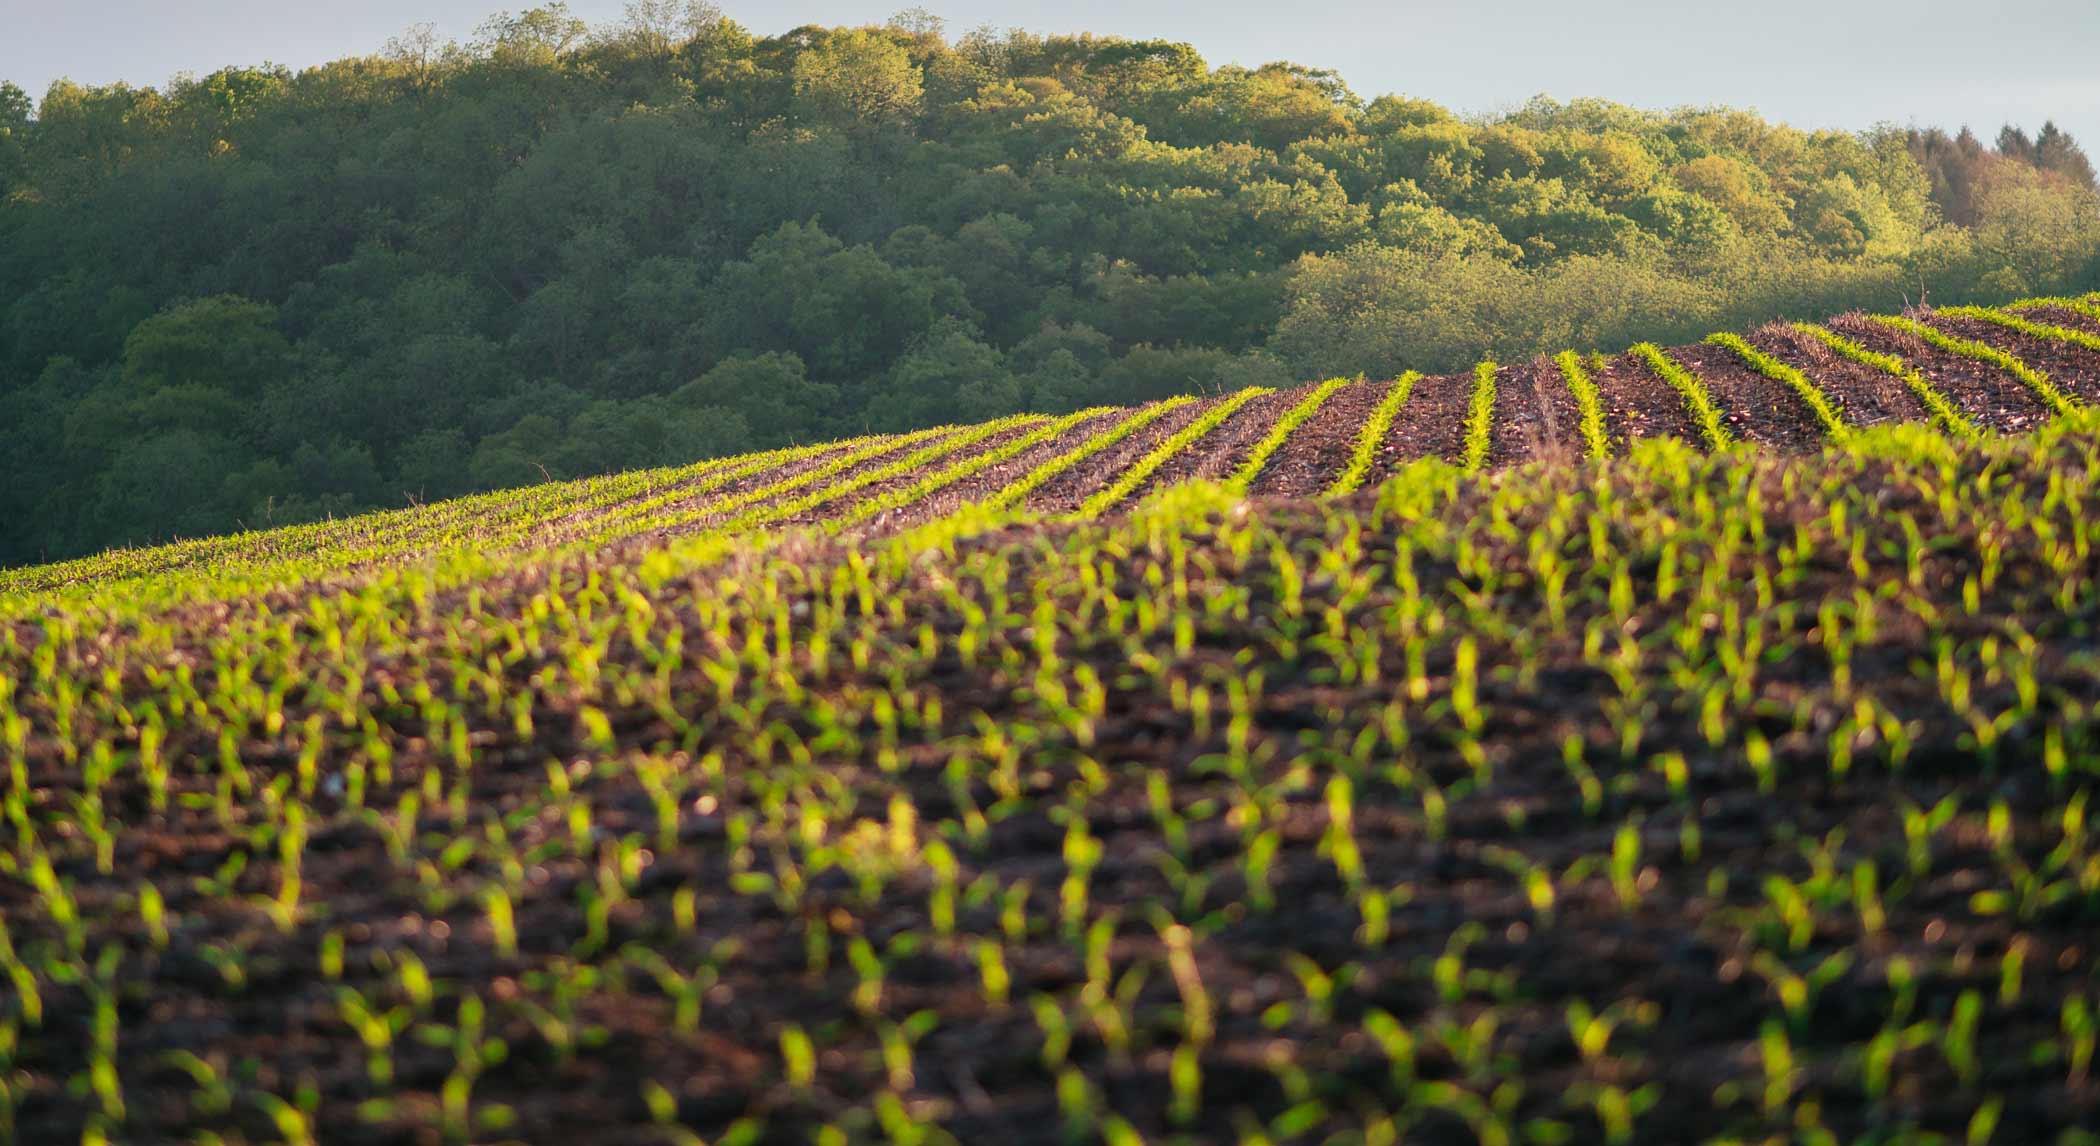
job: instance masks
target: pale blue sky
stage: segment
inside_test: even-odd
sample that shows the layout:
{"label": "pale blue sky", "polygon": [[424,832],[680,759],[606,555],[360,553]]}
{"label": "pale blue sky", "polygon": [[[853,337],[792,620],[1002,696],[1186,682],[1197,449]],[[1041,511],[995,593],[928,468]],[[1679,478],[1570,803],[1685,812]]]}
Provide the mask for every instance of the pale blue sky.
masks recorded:
{"label": "pale blue sky", "polygon": [[[2052,116],[2100,158],[2100,0],[2026,0],[2004,6],[1952,0],[1772,0],[1759,4],[1650,0],[1573,4],[1560,0],[1334,0],[1326,4],[1207,0],[921,0],[956,33],[983,22],[1044,32],[1085,31],[1192,41],[1212,63],[1259,64],[1276,58],[1336,69],[1362,95],[1403,92],[1469,111],[1492,111],[1541,92],[1562,98],[1596,95],[1648,107],[1717,102],[1749,107],[1799,126],[1859,128],[1881,121],[1957,126],[1966,121],[1988,138],[2008,119],[2032,130]],[[464,39],[489,12],[528,4],[498,0],[380,0],[327,4],[296,0],[0,0],[0,75],[39,95],[53,78],[160,85],[173,73],[270,60],[296,67],[373,49],[417,20],[433,21],[444,35]],[[721,0],[725,12],[762,35],[804,23],[879,23],[911,0]],[[572,0],[571,9],[595,23],[618,16],[622,0]]]}

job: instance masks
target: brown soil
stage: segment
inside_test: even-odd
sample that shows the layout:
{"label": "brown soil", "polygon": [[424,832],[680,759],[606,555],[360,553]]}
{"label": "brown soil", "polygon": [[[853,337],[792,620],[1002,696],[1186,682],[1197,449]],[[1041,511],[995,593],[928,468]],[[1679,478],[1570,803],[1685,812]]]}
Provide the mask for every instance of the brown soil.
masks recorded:
{"label": "brown soil", "polygon": [[[1802,1085],[1782,1095],[1790,1112],[1811,1105],[1841,1141],[1890,1140],[1897,1124],[1958,1137],[1987,1095],[2005,1098],[2000,1141],[2058,1141],[2058,1131],[2094,1123],[2094,1090],[2033,1048],[2059,1045],[2058,1005],[2090,994],[2093,897],[2084,889],[2009,915],[1977,909],[1974,892],[2007,888],[2006,858],[2038,871],[2061,834],[2044,814],[2093,785],[2088,760],[2049,778],[2036,720],[2071,723],[2093,686],[2084,613],[2066,613],[2029,549],[1981,591],[1980,605],[1961,601],[1980,552],[2008,545],[1977,514],[1950,521],[1840,694],[1813,628],[1859,584],[1903,577],[1901,519],[1939,520],[1927,492],[1888,481],[1884,513],[1856,520],[1861,547],[1822,540],[1800,578],[1777,578],[1757,708],[1732,717],[1769,733],[1779,783],[1757,791],[1737,739],[1718,749],[1700,728],[1698,683],[1676,681],[1651,659],[1653,703],[1640,758],[1621,759],[1609,732],[1622,694],[1582,644],[1608,618],[1599,589],[1548,621],[1537,590],[1522,581],[1484,591],[1440,550],[1423,559],[1420,584],[1441,610],[1484,599],[1511,628],[1469,632],[1489,662],[1533,670],[1482,674],[1480,739],[1492,776],[1461,757],[1461,723],[1446,702],[1454,633],[1431,634],[1432,699],[1404,712],[1410,746],[1358,765],[1354,837],[1381,888],[1394,887],[1389,934],[1379,944],[1361,937],[1358,902],[1324,846],[1328,815],[1307,779],[1351,768],[1351,745],[1376,744],[1409,669],[1399,640],[1382,650],[1376,679],[1338,679],[1332,657],[1303,642],[1280,643],[1281,598],[1270,548],[1237,555],[1217,536],[1196,537],[1197,597],[1245,589],[1247,620],[1222,609],[1179,652],[1163,633],[1142,647],[1186,678],[1223,688],[1238,649],[1260,649],[1265,673],[1238,750],[1254,763],[1232,776],[1223,722],[1205,731],[1132,671],[1127,634],[1069,626],[1057,650],[1105,689],[1092,730],[1115,754],[1079,750],[1031,684],[1036,636],[1009,605],[1030,600],[1029,544],[881,585],[898,603],[855,618],[880,636],[866,665],[835,647],[810,685],[828,706],[748,700],[748,711],[819,754],[808,765],[752,746],[776,741],[726,716],[692,664],[679,668],[661,713],[630,700],[611,714],[618,751],[594,751],[571,731],[577,698],[551,665],[508,666],[507,686],[531,693],[534,732],[477,720],[473,769],[461,775],[443,760],[414,708],[366,699],[398,777],[369,805],[389,814],[427,772],[461,786],[461,823],[428,806],[408,826],[405,859],[389,856],[384,819],[350,813],[322,791],[302,875],[313,913],[281,933],[247,905],[278,888],[267,851],[227,895],[198,886],[247,844],[194,803],[148,813],[135,769],[105,787],[122,831],[111,872],[44,828],[92,928],[88,949],[125,958],[117,992],[131,1140],[278,1139],[251,1100],[214,1115],[166,1055],[177,1050],[219,1063],[245,1095],[313,1093],[323,1141],[422,1143],[405,1125],[429,1117],[454,1055],[404,1031],[392,1083],[374,1086],[363,1049],[337,1016],[339,986],[407,1006],[394,984],[408,954],[443,986],[417,1024],[457,1022],[464,991],[510,1052],[472,1091],[476,1108],[509,1105],[517,1125],[469,1139],[591,1144],[668,1140],[650,1125],[641,1080],[665,1087],[681,1121],[717,1141],[743,1115],[763,1115],[765,1143],[803,1142],[888,1089],[879,1033],[930,1010],[940,1025],[915,1047],[905,1099],[937,1106],[945,1130],[963,1141],[1050,1146],[1063,1140],[1056,1072],[1029,1002],[1047,996],[1077,1032],[1067,1062],[1149,1141],[1235,1141],[1239,1115],[1262,1122],[1305,1104],[1292,1080],[1337,1096],[1316,1121],[1399,1107],[1423,1093],[1415,1080],[1471,1084],[1467,1063],[1430,1033],[1485,1017],[1489,1075],[1523,1082],[1511,1119],[1567,1119],[1572,1141],[1605,1141],[1604,1128],[1563,1096],[1602,1086],[1655,1085],[1632,1141],[1700,1142],[1773,1128],[1758,1117],[1759,1041],[1784,1013],[1776,975],[1760,966],[1769,876],[1830,885],[1812,849],[1824,846],[1838,878],[1877,864],[1887,890],[1884,916],[1820,903],[1779,971],[1806,976],[1836,953],[1854,954],[1810,994],[1791,1032]],[[1005,942],[1011,1005],[986,1004],[970,940],[1001,934],[998,902],[958,907],[956,938],[928,937],[931,876],[909,868],[872,894],[833,869],[786,902],[733,881],[726,820],[759,824],[759,872],[772,845],[761,809],[790,786],[832,780],[850,810],[880,816],[902,799],[930,830],[961,820],[962,797],[992,812],[981,840],[956,840],[961,885],[1016,890],[1042,927]],[[2035,643],[2042,715],[2021,720],[1991,753],[1963,744],[1971,729],[1920,671],[1927,615],[1965,643],[2017,617]],[[43,1021],[10,1057],[10,1112],[23,1142],[81,1141],[90,1094],[67,1088],[87,1068],[95,1008],[85,988],[47,983]],[[1089,919],[1109,919],[1111,975],[1131,973],[1136,1054],[1117,1053],[1082,1012],[1080,945],[1058,933],[1060,845],[1075,812],[1101,846]],[[1915,974],[1915,1018],[1939,1022],[1975,991],[1988,1009],[1965,1085],[1934,1048],[1913,1048],[1895,1059],[1896,1091],[1870,1105],[1858,1081],[1857,1054],[1894,1011],[1889,972],[1897,959]],[[881,762],[865,698],[905,691],[940,697],[949,730],[1044,729],[1003,800],[939,727],[913,731],[898,768]],[[787,594],[794,618],[823,606],[837,550],[812,547],[807,582],[763,580],[747,570],[711,570],[663,587],[653,599],[703,654],[718,610],[755,597],[761,585]],[[1216,1018],[1203,1049],[1200,1120],[1177,1130],[1167,1117],[1167,1055],[1180,1039],[1179,999],[1157,919],[1197,923],[1191,954]],[[437,888],[481,885],[498,874],[484,857],[440,867],[452,842],[495,834],[534,856],[518,897],[518,952],[502,954],[470,896],[433,903]],[[681,770],[678,798],[660,813],[627,761],[674,741],[663,713],[693,722],[691,755],[725,752],[729,766],[705,783]],[[1861,736],[1861,760],[1835,776],[1824,757],[1827,731],[1849,715],[1853,687],[1866,687],[1914,750],[1896,763]],[[578,897],[600,887],[612,843],[631,837],[677,843],[652,854],[595,949]],[[1380,627],[1400,608],[1391,577],[1307,584],[1315,608],[1331,608],[1351,632]],[[1520,505],[1504,531],[1464,494],[1485,569],[1521,568],[1553,498]],[[31,711],[28,784],[55,807],[81,788],[80,770],[43,709]],[[900,655],[919,626],[953,634],[962,602],[996,619],[979,668]],[[1246,831],[1225,808],[1274,783],[1272,903],[1257,905],[1246,870]],[[720,966],[692,1030],[674,1026],[672,1002],[621,953],[647,951],[682,971]],[[1718,471],[1716,480],[1758,482],[1776,529],[1813,532],[1823,509],[1765,467]],[[32,958],[66,942],[20,878],[0,878],[0,910]],[[1571,1004],[1651,1010],[1591,1062],[1567,1031]],[[541,1020],[563,1006],[543,976],[594,964],[608,970],[564,1027],[590,1037],[565,1052]],[[1400,1082],[1360,1032],[1373,1007],[1421,1034],[1412,1079]],[[179,724],[170,752],[178,794],[211,798],[211,737]],[[1275,538],[1307,569],[1331,550],[1319,514],[1279,502]],[[1651,562],[1629,566],[1644,633],[1686,624]],[[1914,871],[1900,808],[1954,799],[1964,818],[1934,837]],[[260,783],[244,810],[264,824],[266,782],[290,769],[275,740],[246,740],[234,765]],[[1639,897],[1622,904],[1602,871],[1570,870],[1613,852],[1622,825],[1635,831]],[[1136,595],[1162,560],[1139,546],[1102,552],[1103,576]],[[815,1082],[787,1083],[778,1048],[790,1023],[821,1047]],[[891,963],[865,1010],[844,948],[863,937]],[[115,905],[150,883],[167,897],[167,943]],[[548,762],[589,812],[592,848],[571,848]],[[1559,878],[1550,920],[1497,857],[1536,866]],[[1572,735],[1606,777],[1590,813],[1560,747]],[[172,635],[173,648],[208,665],[218,626],[200,614]],[[1363,552],[1390,554],[1411,523],[1364,514]],[[1350,973],[1313,1007],[1289,957]],[[537,589],[527,575],[490,593],[492,616],[516,617]],[[70,641],[59,663],[70,673],[110,651],[106,633]],[[1463,1126],[1425,1115],[1407,1142],[1475,1141]],[[1177,839],[1147,809],[1156,768],[1186,834]],[[1977,673],[1980,710],[2011,711],[2013,682]],[[346,943],[341,984],[320,973],[321,934],[338,930]],[[448,694],[443,656],[388,668]],[[420,647],[442,647],[447,617],[403,613]],[[344,664],[305,644],[294,668],[312,681]],[[290,728],[328,706],[304,688],[285,697]],[[2023,958],[2018,1001],[2000,1003],[2004,959]],[[354,737],[330,744],[321,766],[329,776],[359,751]],[[1688,760],[1688,791],[1677,792],[1651,759]],[[1161,859],[1179,853],[1203,885],[1173,884]],[[365,1099],[397,1098],[399,1117],[361,1117]],[[1553,490],[1591,514],[1578,474]],[[828,963],[812,968],[807,937],[821,926]],[[609,662],[638,668],[642,653],[621,639]],[[675,923],[674,895],[693,897],[693,918]],[[126,692],[150,695],[138,664]],[[900,935],[924,944],[910,953],[890,945]]]}
{"label": "brown soil", "polygon": [[1249,400],[1220,424],[1161,465],[1147,481],[1130,495],[1131,505],[1156,489],[1189,480],[1224,480],[1233,474],[1279,419],[1308,394],[1310,386],[1274,392]]}
{"label": "brown soil", "polygon": [[[1464,442],[1464,426],[1473,383],[1471,373],[1456,375],[1432,375],[1418,379],[1406,403],[1398,412],[1388,439],[1394,466],[1427,457],[1435,457],[1455,462],[1461,459]],[[1372,485],[1382,474],[1375,470],[1367,477],[1366,486]]]}
{"label": "brown soil", "polygon": [[[1275,452],[1251,491],[1262,496],[1312,496],[1323,492],[1349,463],[1363,428],[1390,390],[1391,383],[1355,383],[1340,388]],[[1385,457],[1382,444],[1378,456]]]}
{"label": "brown soil", "polygon": [[[965,460],[995,450],[1039,429],[1039,423],[1012,428],[932,460],[916,470],[870,485],[845,496],[833,499],[795,516],[783,520],[778,524],[786,526],[815,524],[847,512],[864,501],[904,488]],[[834,483],[852,477],[850,471],[833,478]],[[791,496],[815,493],[817,489],[805,489]],[[885,457],[880,464],[888,464],[895,458]],[[923,443],[913,449],[924,448],[932,443]]]}
{"label": "brown soil", "polygon": [[[718,501],[787,480],[835,461],[846,448],[842,442],[838,447],[788,462],[764,467],[750,474],[697,495],[691,504],[700,505]],[[533,533],[528,544],[554,544],[588,532],[593,524],[633,501],[645,500],[659,496],[669,490],[658,489],[629,500],[593,509],[579,511],[551,520]],[[719,475],[705,474],[682,484],[688,487],[698,487],[716,479]]]}
{"label": "brown soil", "polygon": [[1699,446],[1704,440],[1678,392],[1631,355],[1608,357],[1600,370],[1588,362],[1604,414],[1607,435],[1615,453],[1622,452],[1634,439],[1671,436]]}
{"label": "brown soil", "polygon": [[2021,316],[2032,321],[2056,325],[2100,335],[2100,318],[2091,317],[2083,312],[2057,306],[2044,306],[2020,312]]}
{"label": "brown soil", "polygon": [[[817,482],[735,505],[725,512],[711,512],[700,518],[674,527],[644,531],[643,536],[662,537],[692,534],[716,527],[739,516],[815,493],[822,489],[851,479],[857,475],[892,464],[906,455],[938,444],[957,434],[967,432],[965,427],[938,436],[897,443]],[[728,498],[750,490],[761,489],[794,475],[777,471],[770,475],[757,475],[734,484],[739,488],[714,491],[694,505],[701,507],[719,504]],[[829,454],[812,465],[797,468],[795,475],[837,459],[837,454]]]}
{"label": "brown soil", "polygon": [[1916,338],[1850,313],[1830,321],[1829,328],[1871,350],[1899,357],[1915,369],[1963,415],[1978,426],[2005,431],[2031,430],[2047,421],[2051,413],[2041,399],[2011,375],[1990,365],[1935,349]]}
{"label": "brown soil", "polygon": [[878,514],[857,528],[866,532],[894,532],[938,519],[968,504],[991,496],[1049,460],[1075,449],[1089,438],[1116,425],[1135,411],[1118,409],[1086,419],[1008,459],[912,503]]}
{"label": "brown soil", "polygon": [[1116,476],[1143,457],[1162,440],[1197,419],[1214,399],[1191,402],[1171,411],[1118,443],[1066,471],[1036,490],[1026,501],[1026,508],[1041,513],[1054,515],[1075,511],[1092,495],[1115,481]]}
{"label": "brown soil", "polygon": [[1721,422],[1733,437],[1765,447],[1792,452],[1818,451],[1828,443],[1824,430],[1811,409],[1789,386],[1754,371],[1733,352],[1724,347],[1703,344],[1667,351],[1670,357],[1702,380],[1721,411]]}
{"label": "brown soil", "polygon": [[1931,414],[1900,378],[1855,362],[1836,353],[1821,341],[1781,323],[1768,324],[1749,339],[1758,349],[1801,371],[1821,388],[1849,425],[1862,427],[1892,422],[1926,421]]}
{"label": "brown soil", "polygon": [[[1927,318],[1931,325],[1956,336],[1983,343],[2013,354],[2029,366],[2046,374],[2061,390],[2089,404],[2100,403],[2100,352],[2057,339],[2033,336],[1976,319],[1957,318],[1934,314]],[[2042,322],[2054,321],[2043,317]]]}
{"label": "brown soil", "polygon": [[1577,460],[1583,456],[1579,410],[1559,368],[1548,359],[1540,358],[1526,364],[1501,367],[1497,379],[1497,406],[1490,442],[1489,465],[1497,467],[1544,459]]}

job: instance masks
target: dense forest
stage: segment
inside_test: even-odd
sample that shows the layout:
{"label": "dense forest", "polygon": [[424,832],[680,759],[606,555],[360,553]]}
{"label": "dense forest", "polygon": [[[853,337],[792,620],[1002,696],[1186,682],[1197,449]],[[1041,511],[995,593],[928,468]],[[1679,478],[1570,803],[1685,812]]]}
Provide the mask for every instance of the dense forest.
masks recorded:
{"label": "dense forest", "polygon": [[1563,346],[1606,347],[1903,300],[1984,301],[2100,287],[2100,201],[2088,160],[2065,133],[1806,132],[1728,108],[1650,112],[1598,101],[1539,99],[1502,115],[1466,118],[1422,99],[1354,94],[1335,73],[1292,64],[1213,68],[1185,43],[984,31],[953,37],[919,11],[874,28],[810,28],[759,38],[703,4],[644,0],[617,26],[591,29],[558,5],[491,18],[466,45],[413,29],[376,54],[306,69],[236,67],[156,88],[55,83],[40,99],[0,84],[0,564],[822,437],[1326,376],[1459,369],[1485,351],[1510,360]]}

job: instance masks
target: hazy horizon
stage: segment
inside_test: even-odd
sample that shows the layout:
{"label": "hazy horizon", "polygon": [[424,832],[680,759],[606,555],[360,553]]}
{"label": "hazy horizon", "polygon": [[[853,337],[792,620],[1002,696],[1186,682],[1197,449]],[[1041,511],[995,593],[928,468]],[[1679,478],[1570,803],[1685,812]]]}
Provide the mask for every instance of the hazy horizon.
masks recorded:
{"label": "hazy horizon", "polygon": [[[1994,14],[1987,31],[1950,31],[1975,23],[1973,8],[1939,0],[1820,3],[1778,0],[1749,22],[1730,9],[1637,0],[1600,12],[1526,0],[1489,10],[1425,4],[1334,4],[1289,12],[1286,20],[1245,0],[1193,4],[1156,0],[938,0],[918,5],[944,19],[951,38],[983,23],[1049,34],[1087,32],[1191,42],[1213,66],[1286,60],[1336,71],[1362,97],[1393,93],[1428,98],[1464,113],[1494,113],[1541,93],[1562,100],[1595,96],[1647,108],[1718,104],[1747,108],[1798,127],[1860,130],[1880,123],[1974,129],[1988,141],[2005,122],[2033,131],[2050,118],[2092,150],[2100,129],[2100,7],[2074,0],[2045,0]],[[90,9],[0,1],[0,76],[40,98],[55,79],[161,87],[176,75],[272,61],[295,69],[378,50],[389,37],[418,22],[434,23],[442,37],[464,40],[502,4],[485,0],[379,0],[349,8],[293,8],[256,0],[209,0],[183,5],[122,0]],[[723,0],[723,12],[761,36],[805,24],[878,24],[908,4],[859,0]],[[619,18],[622,0],[573,0],[571,11],[596,25]]]}

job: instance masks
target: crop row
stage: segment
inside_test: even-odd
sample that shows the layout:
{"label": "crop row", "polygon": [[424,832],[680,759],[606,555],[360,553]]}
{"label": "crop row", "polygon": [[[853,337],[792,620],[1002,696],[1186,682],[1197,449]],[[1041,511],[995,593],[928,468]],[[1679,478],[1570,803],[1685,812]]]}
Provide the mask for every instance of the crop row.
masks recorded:
{"label": "crop row", "polygon": [[[1359,499],[1284,502],[1254,514],[1222,486],[1180,486],[1113,518],[1016,533],[1011,516],[939,521],[892,537],[685,536],[647,554],[560,550],[452,590],[451,570],[413,566],[248,612],[50,610],[0,629],[0,1127],[23,1140],[1066,1141],[1749,1141],[1769,1138],[2070,1141],[2093,1101],[2100,850],[2086,816],[2100,773],[2100,674],[2082,625],[2100,603],[2100,428],[2081,415],[2019,441],[1868,428],[1814,460],[1637,441],[1617,459],[1470,482],[1458,466],[1425,462]],[[1199,443],[1246,400],[1219,400],[1140,456]]]}
{"label": "crop row", "polygon": [[[1072,423],[1014,419],[991,427],[949,427],[702,462],[697,465],[502,492],[357,518],[109,554],[37,569],[0,573],[0,612],[34,611],[37,595],[54,592],[106,597],[120,584],[191,599],[264,589],[474,550],[501,564],[528,561],[549,548],[599,548],[642,536],[666,536],[699,529],[721,536],[802,520],[836,533],[912,505],[1049,441]],[[1143,440],[1187,399],[1143,406],[999,491],[963,500],[975,513],[1021,511],[1042,486],[1127,439]],[[1906,336],[1918,349],[1978,363],[2012,376],[2058,416],[2081,408],[2076,396],[2014,353],[1940,330],[1917,318],[1881,317],[1868,326]],[[1253,395],[1207,405],[1195,422],[1151,444],[1086,499],[1089,514],[1119,507],[1182,449],[1193,448]],[[1348,493],[1389,471],[1379,463],[1393,428],[1406,422],[1417,375],[1410,374],[1388,389],[1357,434],[1347,458],[1334,458],[1326,494]],[[1849,361],[1900,379],[1936,422],[1958,434],[1976,427],[1913,362],[1819,326],[1797,327]],[[1730,334],[1709,340],[1728,349],[1752,372],[1780,385],[1829,434],[1847,421],[1840,402],[1806,367]],[[1632,355],[1671,388],[1709,449],[1734,440],[1711,386],[1657,347],[1642,345]],[[2093,303],[2075,300],[2033,300],[2004,309],[1948,308],[1938,315],[1989,323],[2016,336],[2089,349],[2100,335],[2019,317],[2047,306],[2082,315]],[[1316,388],[1262,435],[1231,479],[1253,492],[1269,463],[1344,385],[1333,381]],[[1492,365],[1485,363],[1474,374],[1460,443],[1451,459],[1472,470],[1486,465],[1500,415]],[[1604,402],[1591,370],[1570,353],[1557,361],[1578,413],[1583,452],[1600,459],[1611,453]]]}

